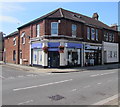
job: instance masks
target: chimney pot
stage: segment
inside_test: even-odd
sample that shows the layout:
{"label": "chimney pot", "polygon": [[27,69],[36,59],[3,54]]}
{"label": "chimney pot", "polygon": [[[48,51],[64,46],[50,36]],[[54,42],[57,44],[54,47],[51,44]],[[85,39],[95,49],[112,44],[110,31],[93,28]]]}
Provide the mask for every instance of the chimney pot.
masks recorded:
{"label": "chimney pot", "polygon": [[93,18],[96,20],[98,20],[99,16],[98,13],[94,13],[92,17]]}

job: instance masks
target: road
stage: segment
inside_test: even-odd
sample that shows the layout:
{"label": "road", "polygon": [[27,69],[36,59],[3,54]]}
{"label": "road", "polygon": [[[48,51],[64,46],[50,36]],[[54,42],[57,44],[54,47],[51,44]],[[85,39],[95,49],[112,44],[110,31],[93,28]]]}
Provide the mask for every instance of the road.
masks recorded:
{"label": "road", "polygon": [[83,72],[61,73],[33,73],[16,69],[11,67],[3,66],[2,69],[2,75],[0,79],[2,79],[2,104],[5,105],[91,105],[96,103],[100,101],[115,95],[118,94],[118,73],[119,75],[118,70],[117,68],[112,69],[92,70],[87,70]]}

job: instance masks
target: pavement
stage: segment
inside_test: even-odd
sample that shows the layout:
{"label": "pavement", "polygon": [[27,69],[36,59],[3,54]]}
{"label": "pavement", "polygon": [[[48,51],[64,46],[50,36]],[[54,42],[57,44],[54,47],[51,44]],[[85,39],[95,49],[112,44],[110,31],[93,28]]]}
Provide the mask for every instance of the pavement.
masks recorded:
{"label": "pavement", "polygon": [[22,65],[16,64],[7,63],[5,64],[3,63],[2,65],[6,65],[10,67],[12,67],[16,69],[27,71],[31,72],[35,72],[33,73],[38,72],[38,73],[41,72],[58,73],[66,73],[75,72],[79,72],[87,70],[93,70],[91,71],[98,70],[102,70],[109,69],[120,68],[120,64],[115,64],[101,65],[93,66],[85,67],[81,67],[67,68],[62,69],[58,68],[46,68],[34,67]]}
{"label": "pavement", "polygon": [[[117,95],[118,93],[118,82],[119,76],[118,76],[120,73],[118,73],[118,64],[113,64],[101,66],[88,67],[64,69],[47,69],[32,67],[19,65],[11,64],[6,64],[2,66],[2,77],[1,75],[2,80],[3,88],[2,86],[3,102],[1,102],[5,105],[57,105],[107,105],[118,105]],[[85,72],[80,72],[83,71]],[[55,72],[57,73],[52,73]]]}

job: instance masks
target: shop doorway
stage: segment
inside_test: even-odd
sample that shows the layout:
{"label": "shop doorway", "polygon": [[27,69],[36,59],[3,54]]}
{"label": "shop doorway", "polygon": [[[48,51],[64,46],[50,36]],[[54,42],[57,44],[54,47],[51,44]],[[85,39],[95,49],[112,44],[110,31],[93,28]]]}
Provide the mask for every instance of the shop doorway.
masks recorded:
{"label": "shop doorway", "polygon": [[22,50],[20,50],[20,64],[22,64]]}
{"label": "shop doorway", "polygon": [[68,66],[77,66],[78,64],[78,54],[76,50],[76,52],[70,51],[68,51]]}
{"label": "shop doorway", "polygon": [[60,56],[58,51],[49,51],[48,54],[48,67],[53,68],[58,68],[60,65],[60,57],[59,59]]}

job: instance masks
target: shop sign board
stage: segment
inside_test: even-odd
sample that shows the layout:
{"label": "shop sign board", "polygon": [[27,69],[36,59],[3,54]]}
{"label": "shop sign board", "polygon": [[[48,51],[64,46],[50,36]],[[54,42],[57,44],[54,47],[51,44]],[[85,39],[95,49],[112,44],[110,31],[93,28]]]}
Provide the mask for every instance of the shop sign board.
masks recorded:
{"label": "shop sign board", "polygon": [[40,43],[32,43],[31,46],[32,49],[37,48],[42,48],[42,45],[44,44]]}
{"label": "shop sign board", "polygon": [[48,42],[48,47],[52,48],[53,46],[53,48],[58,47],[60,46],[60,42]]}
{"label": "shop sign board", "polygon": [[85,45],[85,49],[95,49],[93,50],[101,49],[101,47],[99,46],[97,46]]}
{"label": "shop sign board", "polygon": [[65,47],[68,48],[82,48],[82,45],[84,44],[74,43],[65,43]]}

